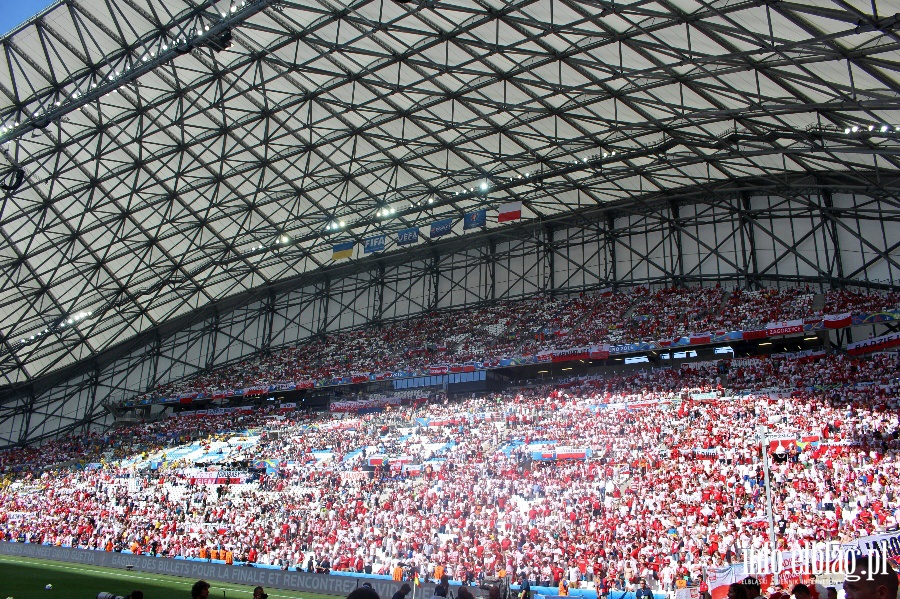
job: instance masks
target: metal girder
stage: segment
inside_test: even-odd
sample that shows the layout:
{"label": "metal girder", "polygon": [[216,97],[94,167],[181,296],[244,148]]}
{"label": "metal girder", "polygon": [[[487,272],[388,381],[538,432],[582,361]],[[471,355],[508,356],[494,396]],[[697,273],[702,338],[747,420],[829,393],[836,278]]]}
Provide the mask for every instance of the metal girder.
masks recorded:
{"label": "metal girder", "polygon": [[827,228],[829,238],[835,250],[832,256],[834,262],[829,265],[832,270],[836,272],[838,279],[843,279],[844,275],[843,264],[841,254],[842,253],[840,240],[837,229],[837,224],[831,215],[834,209],[833,199],[830,190],[824,189],[821,193],[823,204],[821,212],[821,218],[824,224]]}
{"label": "metal girder", "polygon": [[[201,48],[211,48],[226,35],[230,40],[232,28],[273,4],[275,0],[242,0],[235,10],[221,15],[210,10],[215,2],[205,1],[184,11],[160,30],[154,30],[136,40],[126,40],[120,32],[113,32],[95,20],[92,24],[120,41],[124,47],[102,57],[102,63],[88,64],[80,71],[62,79],[42,71],[38,65],[31,63],[51,85],[29,97],[18,97],[17,104],[0,112],[0,122],[5,123],[4,130],[0,130],[0,144],[18,139],[33,131],[45,129],[50,124],[64,119],[71,113],[137,81],[140,77],[157,69],[177,57]],[[75,54],[78,50],[65,42],[63,32],[53,32],[51,27],[39,20],[36,29],[41,33],[50,30],[52,36]],[[47,53],[47,35],[41,35],[42,50]],[[7,38],[4,45],[8,48],[14,42]]]}

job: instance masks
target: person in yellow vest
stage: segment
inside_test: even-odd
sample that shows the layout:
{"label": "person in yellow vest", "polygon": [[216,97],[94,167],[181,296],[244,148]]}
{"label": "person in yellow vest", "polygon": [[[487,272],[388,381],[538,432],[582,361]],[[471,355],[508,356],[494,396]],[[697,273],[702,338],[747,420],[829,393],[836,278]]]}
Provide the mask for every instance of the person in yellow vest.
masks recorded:
{"label": "person in yellow vest", "polygon": [[558,593],[561,596],[568,596],[569,592],[568,585],[568,580],[562,579],[559,584]]}
{"label": "person in yellow vest", "polygon": [[398,582],[402,581],[403,575],[402,569],[398,564],[393,568],[392,573],[392,579]]}
{"label": "person in yellow vest", "polygon": [[226,564],[231,565],[233,565],[233,552],[230,550],[225,550],[224,560]]}
{"label": "person in yellow vest", "polygon": [[217,548],[213,547],[211,551],[211,560],[219,560],[220,558],[220,552]]}
{"label": "person in yellow vest", "polygon": [[114,547],[111,539],[108,539],[105,545],[105,551],[108,552],[112,552]]}
{"label": "person in yellow vest", "polygon": [[199,551],[199,558],[202,559],[206,559],[207,557],[207,551],[206,547],[201,547]]}
{"label": "person in yellow vest", "polygon": [[498,578],[502,579],[506,577],[506,571],[504,567],[502,567],[498,570],[497,574]]}
{"label": "person in yellow vest", "polygon": [[445,570],[443,565],[439,565],[435,567],[434,573],[434,577],[436,581],[440,581],[443,575]]}

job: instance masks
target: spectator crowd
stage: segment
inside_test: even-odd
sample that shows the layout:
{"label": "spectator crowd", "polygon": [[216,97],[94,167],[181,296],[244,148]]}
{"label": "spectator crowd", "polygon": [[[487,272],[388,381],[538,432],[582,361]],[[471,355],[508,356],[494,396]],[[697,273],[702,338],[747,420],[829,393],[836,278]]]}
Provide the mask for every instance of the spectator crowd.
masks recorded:
{"label": "spectator crowd", "polygon": [[203,373],[192,378],[159,387],[153,392],[129,400],[148,401],[201,392],[211,396],[227,390],[260,388],[287,383],[322,380],[364,374],[402,371],[426,373],[432,364],[497,364],[504,358],[535,355],[544,350],[647,341],[672,340],[687,336],[741,330],[758,330],[770,322],[822,317],[827,314],[873,313],[900,308],[900,293],[871,291],[834,290],[819,294],[804,286],[746,292],[741,290],[727,291],[718,286],[695,288],[684,287],[653,290],[640,286],[623,292],[608,291],[562,298],[539,297],[516,301],[501,301],[486,307],[466,308],[462,311],[435,312],[416,318],[310,338],[280,351]]}
{"label": "spectator crowd", "polygon": [[[632,588],[640,578],[668,590],[679,580],[696,581],[703,569],[739,561],[745,548],[759,549],[768,544],[762,451],[769,452],[777,540],[783,546],[831,540],[847,542],[900,524],[900,428],[898,397],[900,363],[894,354],[859,359],[833,354],[809,359],[738,359],[595,377],[453,401],[443,397],[368,414],[312,415],[268,409],[246,414],[184,417],[50,442],[39,448],[0,451],[0,537],[6,540],[327,572],[337,570],[470,581],[507,571],[541,584]],[[196,483],[197,470],[233,469],[244,463],[248,476],[234,483]],[[203,455],[224,454],[221,467],[203,460],[171,457],[193,441]],[[766,443],[759,441],[758,427],[766,427]],[[669,298],[681,307],[683,297]],[[707,305],[722,301],[711,295]]]}

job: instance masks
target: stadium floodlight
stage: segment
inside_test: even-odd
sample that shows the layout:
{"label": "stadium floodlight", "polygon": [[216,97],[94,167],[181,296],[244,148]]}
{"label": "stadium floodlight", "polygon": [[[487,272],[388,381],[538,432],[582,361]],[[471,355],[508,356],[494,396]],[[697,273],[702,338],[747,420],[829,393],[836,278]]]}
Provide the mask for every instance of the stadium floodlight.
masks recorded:
{"label": "stadium floodlight", "polygon": [[884,133],[888,132],[889,131],[889,127],[887,125],[883,125],[881,128],[881,132]]}
{"label": "stadium floodlight", "polygon": [[488,183],[485,181],[483,181],[480,186],[482,191],[487,191],[488,187]]}
{"label": "stadium floodlight", "polygon": [[851,129],[852,132],[855,133],[859,131],[859,127],[857,126],[852,126]]}

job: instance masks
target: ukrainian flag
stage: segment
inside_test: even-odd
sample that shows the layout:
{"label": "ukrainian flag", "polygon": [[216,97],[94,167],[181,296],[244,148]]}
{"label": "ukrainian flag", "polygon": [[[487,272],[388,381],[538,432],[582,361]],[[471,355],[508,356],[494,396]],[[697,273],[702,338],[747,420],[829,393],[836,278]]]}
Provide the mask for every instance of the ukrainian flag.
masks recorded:
{"label": "ukrainian flag", "polygon": [[350,241],[345,243],[335,244],[333,248],[332,260],[339,260],[353,257],[352,256],[355,243],[356,242]]}

